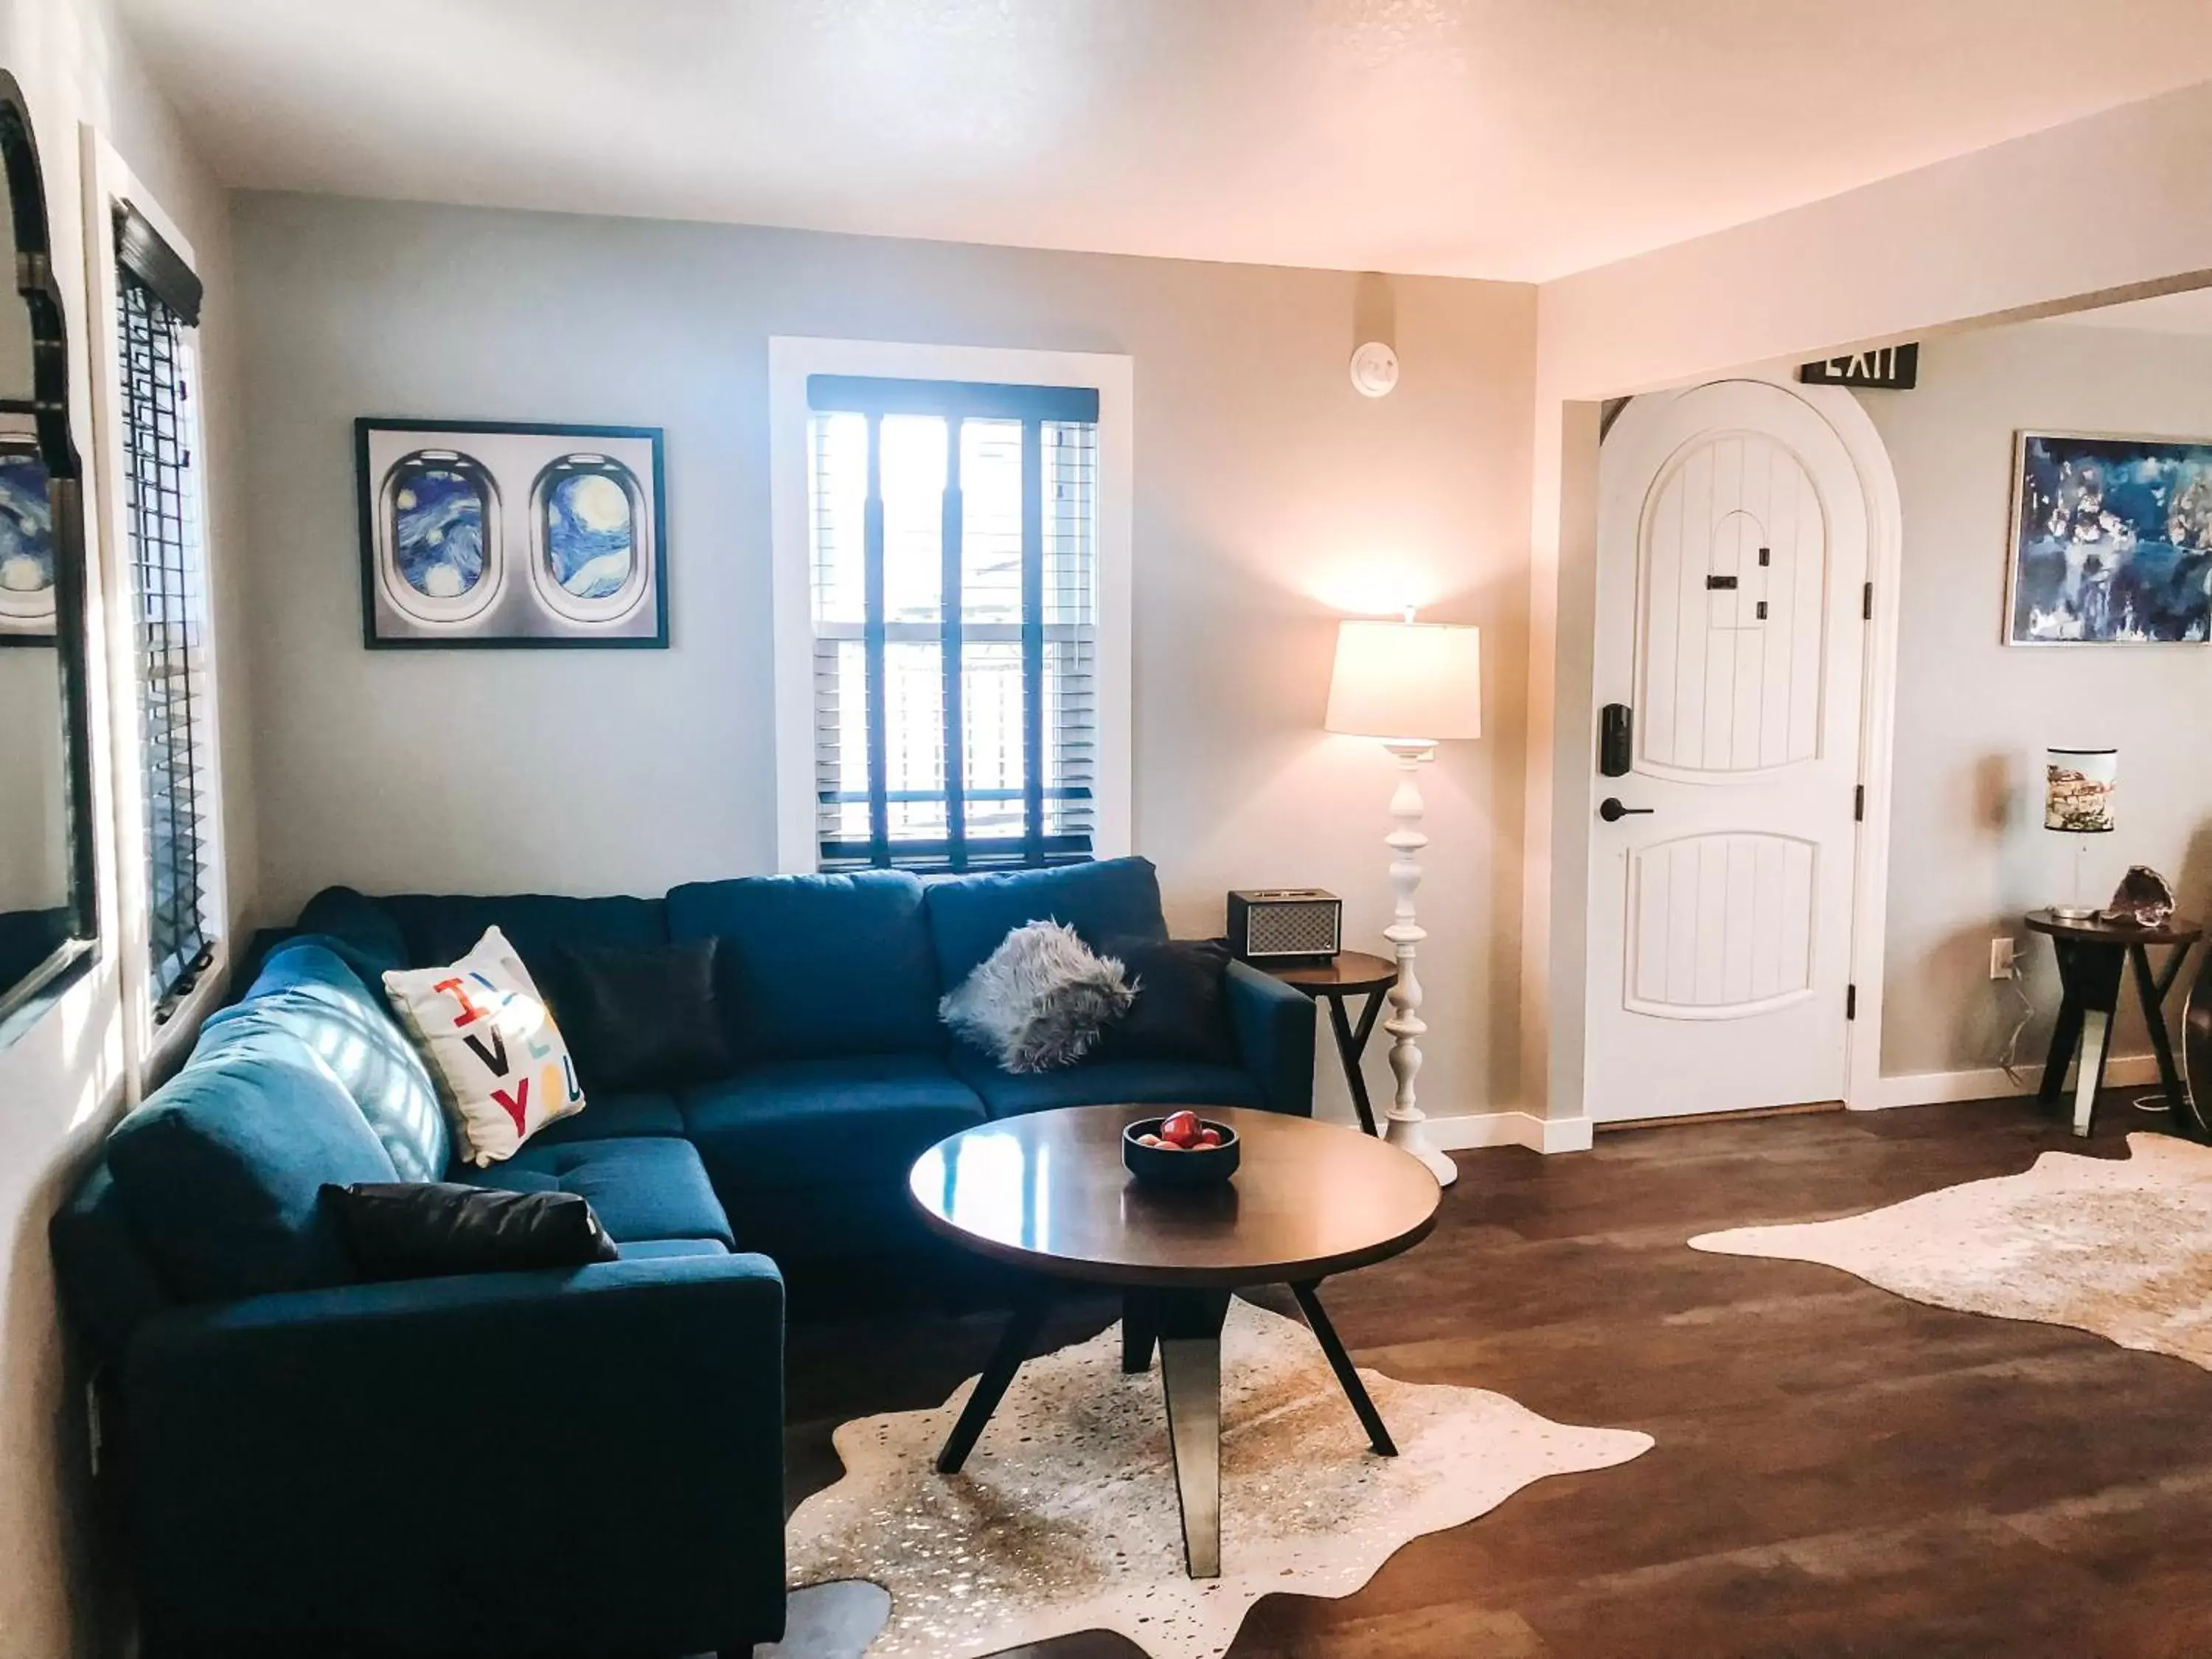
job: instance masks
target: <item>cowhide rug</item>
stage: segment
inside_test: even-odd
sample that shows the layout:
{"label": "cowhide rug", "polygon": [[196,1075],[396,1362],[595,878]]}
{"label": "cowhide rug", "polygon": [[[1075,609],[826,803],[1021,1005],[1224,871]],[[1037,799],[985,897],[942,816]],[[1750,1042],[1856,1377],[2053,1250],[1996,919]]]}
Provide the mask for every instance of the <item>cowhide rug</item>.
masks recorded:
{"label": "cowhide rug", "polygon": [[[1401,1451],[1395,1459],[1375,1456],[1306,1327],[1239,1300],[1231,1302],[1222,1353],[1222,1577],[1206,1582],[1187,1577],[1158,1372],[1122,1375],[1119,1327],[1024,1365],[959,1476],[938,1475],[932,1462],[974,1383],[963,1384],[942,1407],[850,1420],[833,1437],[846,1474],[800,1504],[788,1528],[791,1583],[797,1587],[867,1579],[889,1592],[888,1614],[865,1649],[870,1659],[967,1659],[1079,1631],[1103,1628],[1123,1634],[1155,1659],[1200,1659],[1224,1651],[1254,1601],[1273,1592],[1340,1597],[1356,1589],[1409,1540],[1480,1516],[1522,1486],[1550,1474],[1613,1467],[1653,1445],[1644,1433],[1555,1425],[1495,1393],[1453,1386],[1410,1384],[1363,1372]],[[793,1601],[848,1628],[856,1613],[875,1619],[881,1603],[803,1591]]]}
{"label": "cowhide rug", "polygon": [[2130,1133],[2126,1161],[2046,1152],[2027,1172],[1954,1186],[1864,1214],[1819,1223],[1742,1228],[1693,1237],[1690,1245],[1709,1252],[1805,1261],[1836,1267],[1907,1298],[1954,1310],[2078,1328],[2128,1348],[2173,1355],[2212,1370],[2212,1149],[2164,1134]]}

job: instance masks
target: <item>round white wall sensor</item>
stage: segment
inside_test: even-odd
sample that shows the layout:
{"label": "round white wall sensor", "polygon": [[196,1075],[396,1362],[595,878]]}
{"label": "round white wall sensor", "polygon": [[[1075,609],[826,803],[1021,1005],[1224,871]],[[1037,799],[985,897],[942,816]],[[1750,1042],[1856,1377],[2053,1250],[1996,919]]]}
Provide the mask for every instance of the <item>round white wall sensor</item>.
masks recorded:
{"label": "round white wall sensor", "polygon": [[1391,347],[1379,341],[1370,341],[1358,346],[1350,361],[1350,376],[1354,387],[1364,396],[1378,398],[1389,393],[1397,384],[1400,372],[1398,360]]}

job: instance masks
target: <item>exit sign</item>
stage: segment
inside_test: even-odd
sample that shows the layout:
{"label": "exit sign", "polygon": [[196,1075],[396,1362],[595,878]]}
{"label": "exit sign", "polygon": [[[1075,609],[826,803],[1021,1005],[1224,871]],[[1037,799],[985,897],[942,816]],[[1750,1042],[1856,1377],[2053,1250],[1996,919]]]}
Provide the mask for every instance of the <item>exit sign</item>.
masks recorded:
{"label": "exit sign", "polygon": [[1917,383],[1917,343],[1838,356],[1801,365],[1799,374],[1800,383],[1870,389],[1911,390]]}

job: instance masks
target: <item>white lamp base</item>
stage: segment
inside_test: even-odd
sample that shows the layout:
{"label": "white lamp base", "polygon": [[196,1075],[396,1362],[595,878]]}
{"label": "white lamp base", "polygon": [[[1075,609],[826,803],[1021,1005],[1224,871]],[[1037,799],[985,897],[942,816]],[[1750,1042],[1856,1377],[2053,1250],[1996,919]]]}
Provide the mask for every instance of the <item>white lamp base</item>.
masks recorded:
{"label": "white lamp base", "polygon": [[1394,743],[1388,744],[1403,773],[1392,799],[1390,811],[1398,825],[1385,839],[1393,854],[1390,873],[1396,897],[1392,924],[1383,931],[1395,946],[1400,974],[1389,995],[1393,1012],[1383,1025],[1394,1039],[1388,1057],[1396,1084],[1395,1097],[1386,1114],[1385,1140],[1418,1158],[1443,1187],[1456,1181],[1459,1171],[1451,1159],[1428,1142],[1425,1115],[1416,1104],[1415,1079],[1422,1060],[1417,1040],[1429,1029],[1419,1016],[1423,997],[1415,969],[1416,946],[1427,936],[1416,921],[1413,897],[1423,874],[1417,855],[1429,840],[1418,826],[1425,807],[1415,781],[1418,765],[1433,757],[1433,744]]}
{"label": "white lamp base", "polygon": [[1458,1178],[1459,1170],[1447,1155],[1427,1143],[1425,1113],[1402,1120],[1391,1114],[1387,1120],[1383,1139],[1417,1158],[1435,1176],[1440,1184],[1449,1187]]}

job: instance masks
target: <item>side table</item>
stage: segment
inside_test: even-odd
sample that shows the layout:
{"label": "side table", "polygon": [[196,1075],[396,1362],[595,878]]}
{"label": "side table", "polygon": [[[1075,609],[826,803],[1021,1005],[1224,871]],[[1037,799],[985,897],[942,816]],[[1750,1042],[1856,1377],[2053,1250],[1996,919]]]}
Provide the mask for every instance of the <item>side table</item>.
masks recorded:
{"label": "side table", "polygon": [[[2039,1091],[2041,1100],[2053,1103],[2063,1094],[2069,1061],[2079,1053],[2072,1127],[2078,1137],[2088,1135],[2110,1048],[2112,1021],[2118,1009],[2124,972],[2131,967],[2173,1125],[2179,1131],[2201,1141],[2209,1139],[2206,1123],[2179,1074],[2163,1014],[2163,1003],[2203,929],[2177,916],[2158,928],[2145,928],[2129,922],[2061,919],[2045,909],[2027,915],[2024,925],[2054,939],[2063,994]],[[2153,945],[2172,949],[2162,969],[2154,971],[2146,951]]]}
{"label": "side table", "polygon": [[[1335,1043],[1361,1127],[1370,1136],[1379,1133],[1360,1066],[1361,1058],[1388,993],[1398,980],[1398,965],[1395,961],[1365,952],[1340,952],[1327,962],[1268,969],[1265,970],[1315,999],[1326,1001]],[[1348,999],[1363,994],[1368,999],[1354,1025],[1347,1014]]]}

